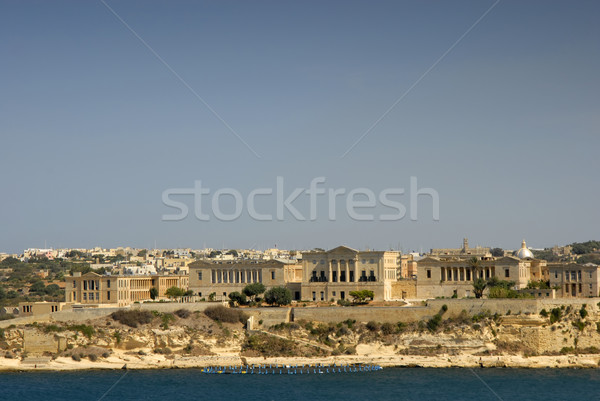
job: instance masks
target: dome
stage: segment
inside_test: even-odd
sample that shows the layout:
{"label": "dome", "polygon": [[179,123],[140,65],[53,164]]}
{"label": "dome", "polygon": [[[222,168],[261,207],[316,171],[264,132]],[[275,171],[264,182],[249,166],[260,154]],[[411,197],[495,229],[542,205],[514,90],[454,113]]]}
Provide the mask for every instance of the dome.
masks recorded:
{"label": "dome", "polygon": [[514,256],[515,256],[522,259],[525,258],[532,258],[533,260],[534,256],[533,253],[527,248],[525,240],[524,241],[523,239],[521,248],[517,251],[515,252]]}

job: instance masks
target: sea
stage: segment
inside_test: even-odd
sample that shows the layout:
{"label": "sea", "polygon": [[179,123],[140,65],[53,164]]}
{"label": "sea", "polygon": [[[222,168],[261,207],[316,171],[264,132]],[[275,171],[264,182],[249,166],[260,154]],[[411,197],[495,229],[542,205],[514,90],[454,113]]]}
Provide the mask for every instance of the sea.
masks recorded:
{"label": "sea", "polygon": [[436,369],[416,368],[387,368],[376,372],[304,375],[213,375],[205,374],[197,369],[140,370],[60,372],[20,372],[0,373],[0,399],[25,401],[34,400],[104,401],[115,400],[291,400],[329,401],[334,400],[503,400],[600,400],[600,369],[516,369],[494,368],[481,369],[457,368]]}

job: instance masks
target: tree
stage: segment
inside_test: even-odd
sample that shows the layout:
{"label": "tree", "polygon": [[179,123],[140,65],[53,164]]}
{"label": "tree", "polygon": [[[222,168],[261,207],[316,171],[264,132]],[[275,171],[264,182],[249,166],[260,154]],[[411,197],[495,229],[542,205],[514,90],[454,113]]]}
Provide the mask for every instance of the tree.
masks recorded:
{"label": "tree", "polygon": [[292,295],[290,290],[284,287],[273,287],[265,293],[264,299],[266,303],[277,306],[288,305],[290,304],[292,299]]}
{"label": "tree", "polygon": [[237,250],[231,250],[226,253],[228,255],[233,255],[234,257],[238,257],[238,253]]}
{"label": "tree", "polygon": [[245,286],[242,292],[254,302],[257,296],[265,292],[266,288],[265,287],[262,283],[253,283]]}
{"label": "tree", "polygon": [[468,266],[472,268],[474,273],[473,275],[473,279],[474,281],[477,277],[481,278],[481,272],[482,268],[480,259],[476,257],[471,257],[467,262]]}
{"label": "tree", "polygon": [[56,284],[49,284],[49,285],[45,287],[45,292],[50,295],[58,295],[56,294],[60,291],[60,287]]}
{"label": "tree", "polygon": [[370,290],[360,290],[358,291],[351,291],[349,294],[353,299],[354,302],[358,302],[362,303],[367,302],[368,299],[373,299],[374,297],[374,292]]}
{"label": "tree", "polygon": [[139,257],[143,257],[145,258],[147,254],[147,250],[145,249],[143,249],[141,250],[137,253],[138,258]]}
{"label": "tree", "polygon": [[491,252],[492,256],[496,257],[500,257],[504,256],[504,252],[502,248],[494,248],[490,250],[492,251]]}
{"label": "tree", "polygon": [[152,300],[154,300],[159,296],[159,292],[158,292],[157,288],[153,287],[151,288],[150,289],[150,296]]}
{"label": "tree", "polygon": [[227,296],[230,298],[230,302],[231,306],[234,306],[235,304],[239,305],[243,305],[247,303],[247,298],[245,294],[235,291],[236,292],[232,292]]}
{"label": "tree", "polygon": [[44,293],[46,288],[43,282],[44,281],[38,280],[33,283],[30,288],[30,292],[40,293]]}
{"label": "tree", "polygon": [[168,288],[165,293],[168,297],[177,298],[175,297],[180,297],[184,296],[185,292],[185,290],[181,288],[174,286],[169,288]]}
{"label": "tree", "polygon": [[474,293],[476,298],[481,298],[483,294],[483,293],[487,286],[487,282],[486,280],[482,278],[477,278],[473,283],[473,287]]}

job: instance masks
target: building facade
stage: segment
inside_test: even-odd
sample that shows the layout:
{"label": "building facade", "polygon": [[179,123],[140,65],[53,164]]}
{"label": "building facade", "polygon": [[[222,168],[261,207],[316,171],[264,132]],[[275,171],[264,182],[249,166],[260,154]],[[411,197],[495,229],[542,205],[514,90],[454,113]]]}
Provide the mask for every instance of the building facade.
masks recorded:
{"label": "building facade", "polygon": [[346,299],[350,298],[349,292],[366,289],[374,292],[374,300],[389,300],[393,299],[392,286],[397,280],[398,272],[401,268],[400,252],[392,251],[359,251],[345,246],[341,246],[327,251],[313,251],[303,253],[303,275],[301,293],[301,300],[320,301]]}
{"label": "building facade", "polygon": [[454,297],[460,298],[473,296],[473,282],[479,278],[489,279],[495,277],[502,280],[515,282],[515,289],[525,288],[531,279],[531,264],[529,260],[522,260],[513,256],[478,258],[478,266],[473,266],[471,261],[472,257],[443,257],[429,256],[418,261],[417,288],[417,298]]}
{"label": "building facade", "polygon": [[299,299],[300,294],[301,274],[302,266],[296,262],[288,263],[277,260],[224,260],[214,261],[200,260],[189,265],[190,277],[190,288],[197,296],[208,298],[212,293],[215,300],[227,300],[230,293],[235,292],[241,292],[246,285],[253,283],[261,283],[268,289],[279,286],[287,287],[291,290],[294,299]]}
{"label": "building facade", "polygon": [[599,290],[600,274],[600,266],[589,264],[584,265],[572,263],[548,263],[550,287],[557,290],[558,296],[567,298],[578,297],[596,297],[600,296]]}
{"label": "building facade", "polygon": [[146,275],[142,276],[128,275],[100,275],[96,273],[90,272],[85,274],[78,273],[65,277],[65,296],[66,302],[91,306],[95,305],[108,304],[116,306],[127,306],[135,302],[150,300],[150,288],[156,288],[158,292],[158,299],[166,297],[166,289],[173,287],[183,288],[187,290],[189,286],[189,277],[185,275]]}

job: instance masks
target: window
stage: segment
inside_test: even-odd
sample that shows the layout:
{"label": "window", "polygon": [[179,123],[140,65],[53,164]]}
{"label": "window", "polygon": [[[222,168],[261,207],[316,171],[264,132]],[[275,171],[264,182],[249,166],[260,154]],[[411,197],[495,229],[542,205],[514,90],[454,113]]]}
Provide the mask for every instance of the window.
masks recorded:
{"label": "window", "polygon": [[110,288],[110,280],[111,279],[107,280],[107,288]]}
{"label": "window", "polygon": [[428,269],[426,271],[427,278],[431,278],[431,271],[432,270]]}
{"label": "window", "polygon": [[316,301],[316,292],[313,291],[312,294],[312,300],[315,301]]}
{"label": "window", "polygon": [[274,280],[275,280],[275,271],[271,271],[271,279]]}
{"label": "window", "polygon": [[[336,297],[334,296],[336,296],[336,292],[334,290],[332,293],[332,296]],[[591,285],[590,284],[590,286],[591,286]]]}
{"label": "window", "polygon": [[83,290],[87,290],[88,289],[87,286],[87,280],[84,280],[83,283]]}
{"label": "window", "polygon": [[581,294],[582,290],[582,285],[580,282],[578,286],[578,290]]}
{"label": "window", "polygon": [[592,279],[593,278],[593,274],[590,270],[589,274],[589,278]]}
{"label": "window", "polygon": [[325,298],[324,295],[324,293],[322,290],[320,293],[320,298],[322,302]]}
{"label": "window", "polygon": [[571,274],[571,279],[572,281],[576,281],[576,271],[572,271]]}
{"label": "window", "polygon": [[84,292],[83,295],[83,299],[84,301],[87,300],[87,293]]}
{"label": "window", "polygon": [[202,292],[198,292],[198,296],[201,297],[202,297]]}
{"label": "window", "polygon": [[74,279],[73,284],[73,288],[77,287],[76,286],[76,282]]}
{"label": "window", "polygon": [[370,259],[370,263],[373,264],[374,263],[374,259]]}
{"label": "window", "polygon": [[226,296],[227,295],[226,292],[223,292],[223,296]]}
{"label": "window", "polygon": [[510,271],[509,269],[505,269],[505,278],[509,278],[510,276]]}
{"label": "window", "polygon": [[109,290],[107,293],[107,300],[110,300],[111,299],[110,295],[111,293]]}
{"label": "window", "polygon": [[198,271],[198,280],[201,281],[202,281],[202,271]]}
{"label": "window", "polygon": [[558,276],[558,271],[556,271],[558,270],[554,271],[554,275],[557,280]]}
{"label": "window", "polygon": [[581,280],[582,278],[582,272],[580,271],[578,271],[578,280]]}

